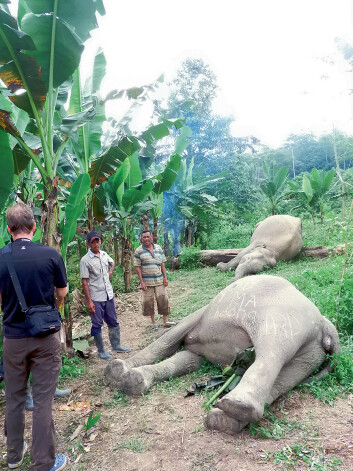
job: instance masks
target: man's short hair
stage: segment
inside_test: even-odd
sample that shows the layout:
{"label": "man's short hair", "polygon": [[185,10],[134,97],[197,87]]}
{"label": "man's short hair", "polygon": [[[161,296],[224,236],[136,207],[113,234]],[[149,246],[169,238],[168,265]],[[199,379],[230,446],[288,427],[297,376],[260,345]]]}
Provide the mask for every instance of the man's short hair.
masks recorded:
{"label": "man's short hair", "polygon": [[35,221],[33,213],[31,209],[27,205],[20,203],[15,205],[11,206],[7,209],[6,214],[7,224],[11,231],[15,235],[21,232],[30,233],[33,228]]}
{"label": "man's short hair", "polygon": [[145,233],[150,233],[152,236],[152,232],[148,229],[149,230],[145,229],[147,230],[143,230],[141,233],[140,237],[143,237],[141,236]]}

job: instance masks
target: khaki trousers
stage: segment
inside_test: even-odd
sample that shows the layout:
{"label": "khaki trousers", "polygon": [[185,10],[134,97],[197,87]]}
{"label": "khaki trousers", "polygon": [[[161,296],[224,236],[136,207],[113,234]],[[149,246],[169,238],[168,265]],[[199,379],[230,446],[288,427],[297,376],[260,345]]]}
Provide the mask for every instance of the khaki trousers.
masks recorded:
{"label": "khaki trousers", "polygon": [[154,300],[156,299],[158,311],[158,314],[163,315],[170,315],[170,310],[169,303],[167,293],[164,285],[159,285],[157,286],[147,286],[146,290],[142,292],[142,314],[145,316],[153,316],[155,308],[154,307]]}
{"label": "khaki trousers", "polygon": [[32,390],[34,405],[32,428],[31,471],[48,471],[53,467],[55,460],[55,433],[52,412],[55,391],[61,366],[61,347],[58,333],[42,338],[38,338],[4,339],[3,350],[6,404],[5,415],[5,434],[7,438],[7,463],[14,463],[20,461],[22,454],[24,437],[25,413],[25,404],[27,393],[27,383],[30,372],[32,374],[33,384]]}

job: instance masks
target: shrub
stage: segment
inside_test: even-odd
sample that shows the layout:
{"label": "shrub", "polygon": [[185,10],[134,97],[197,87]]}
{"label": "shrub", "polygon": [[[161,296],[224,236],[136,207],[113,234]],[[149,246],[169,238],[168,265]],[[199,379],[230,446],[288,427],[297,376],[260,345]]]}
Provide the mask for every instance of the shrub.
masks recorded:
{"label": "shrub", "polygon": [[193,269],[199,267],[200,261],[200,252],[199,248],[195,247],[184,247],[179,257],[180,259],[180,267],[184,269]]}

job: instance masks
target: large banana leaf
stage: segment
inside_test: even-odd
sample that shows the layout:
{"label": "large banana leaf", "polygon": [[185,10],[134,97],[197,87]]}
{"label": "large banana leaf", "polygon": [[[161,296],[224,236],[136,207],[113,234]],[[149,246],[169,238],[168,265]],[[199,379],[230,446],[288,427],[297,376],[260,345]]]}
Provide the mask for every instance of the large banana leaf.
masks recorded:
{"label": "large banana leaf", "polygon": [[184,126],[181,131],[181,133],[176,140],[175,147],[175,153],[181,156],[188,146],[190,142],[190,139],[192,135],[192,131],[191,130],[188,126]]}
{"label": "large banana leaf", "polygon": [[275,185],[278,190],[282,187],[285,182],[287,178],[288,172],[288,167],[283,166],[283,167],[280,168],[274,177],[273,181]]}
{"label": "large banana leaf", "polygon": [[[34,105],[37,109],[41,109],[44,103],[47,90],[42,80],[40,67],[32,57],[25,55],[22,51],[28,51],[27,54],[36,49],[33,41],[30,37],[19,30],[15,19],[4,10],[4,6],[0,4],[0,54],[2,66],[0,68],[0,77],[12,94],[10,98],[17,106],[32,114],[32,110],[27,93],[29,92],[33,100]],[[19,89],[27,91],[18,95],[13,94]]]}
{"label": "large banana leaf", "polygon": [[4,130],[0,128],[0,153],[1,157],[0,162],[0,176],[1,174],[0,183],[0,207],[3,208],[6,201],[12,189],[13,184],[14,170],[14,163],[11,149],[9,141],[9,136]]}
{"label": "large banana leaf", "polygon": [[[54,16],[53,13],[48,13],[37,15],[29,13],[22,18],[21,25],[21,29],[31,37],[36,47],[36,51],[32,51],[32,55],[41,67],[42,79],[48,91],[49,85],[51,64],[53,64],[53,86],[56,88],[70,78],[74,71],[78,68],[84,47],[79,37],[69,25],[69,23],[65,23],[59,18]],[[55,34],[55,40],[52,48],[52,35]],[[70,18],[77,21],[79,15]]]}
{"label": "large banana leaf", "polygon": [[131,188],[125,192],[122,196],[122,204],[126,211],[130,209],[135,205],[140,202],[144,200],[153,189],[153,183],[151,180],[147,180],[136,187]]}
{"label": "large banana leaf", "polygon": [[154,185],[153,192],[158,195],[164,193],[162,192],[167,191],[170,189],[177,177],[178,173],[181,163],[181,159],[180,155],[172,155],[163,172],[156,176],[157,181]]}
{"label": "large banana leaf", "polygon": [[111,147],[104,153],[92,162],[89,172],[91,179],[91,186],[94,188],[97,183],[104,181],[109,177],[124,160],[136,151],[140,149],[140,144],[136,138],[126,137],[119,142],[118,145]]}
{"label": "large banana leaf", "polygon": [[86,82],[83,90],[81,89],[79,69],[77,69],[73,76],[73,82],[68,113],[73,115],[87,110],[87,108],[94,108],[94,117],[85,123],[84,126],[79,128],[76,135],[71,138],[75,141],[72,143],[77,157],[81,164],[81,167],[85,172],[91,164],[92,156],[98,154],[101,150],[102,145],[101,140],[103,132],[103,124],[106,120],[104,103],[98,100],[95,95],[99,89],[106,70],[106,62],[105,57],[101,49],[98,49],[94,60],[94,64],[92,74]]}
{"label": "large banana leaf", "polygon": [[105,210],[106,196],[103,185],[100,185],[98,189],[93,193],[92,198],[92,205],[93,215],[98,222],[100,222],[104,221],[105,217]]}
{"label": "large banana leaf", "polygon": [[[93,2],[85,0],[61,0],[56,2],[55,0],[23,0],[19,3],[25,3],[30,11],[36,15],[45,14],[49,12],[54,12],[55,4],[57,2],[57,17],[69,24],[73,23],[73,19],[74,17],[75,32],[84,43],[90,36],[89,31],[97,27],[97,23],[95,15],[97,9],[101,15],[104,14],[103,2]],[[22,20],[22,16],[18,19]]]}
{"label": "large banana leaf", "polygon": [[156,140],[162,139],[164,137],[168,136],[170,133],[168,127],[162,123],[160,123],[160,124],[152,126],[148,129],[142,133],[141,137],[144,139],[147,144],[150,144]]}
{"label": "large banana leaf", "polygon": [[142,178],[142,174],[140,169],[138,153],[134,152],[129,158],[130,162],[130,169],[128,177],[126,180],[127,188],[131,188],[137,185],[141,182]]}
{"label": "large banana leaf", "polygon": [[312,200],[313,196],[313,189],[311,185],[310,181],[307,175],[304,175],[303,179],[302,188],[303,186],[303,191],[305,194],[309,202]]}
{"label": "large banana leaf", "polygon": [[125,159],[121,166],[119,168],[113,176],[112,179],[112,183],[113,189],[116,195],[116,197],[119,207],[119,209],[122,209],[123,205],[122,199],[124,194],[124,183],[127,178],[130,171],[130,159]]}
{"label": "large banana leaf", "polygon": [[66,253],[68,244],[75,235],[77,227],[77,220],[81,215],[85,208],[85,198],[90,189],[90,178],[88,174],[81,174],[73,184],[71,187],[70,194],[65,209],[65,216],[66,222],[63,231],[63,237],[61,245],[61,254],[65,261],[66,258]]}
{"label": "large banana leaf", "polygon": [[61,132],[66,135],[71,135],[77,131],[79,127],[81,127],[87,123],[95,118],[96,113],[95,108],[91,107],[84,111],[70,115],[69,115],[62,119],[62,124],[61,122],[60,128]]}
{"label": "large banana leaf", "polygon": [[325,193],[328,191],[332,183],[332,181],[336,173],[334,169],[331,169],[325,176],[324,174],[323,183],[323,189]]}

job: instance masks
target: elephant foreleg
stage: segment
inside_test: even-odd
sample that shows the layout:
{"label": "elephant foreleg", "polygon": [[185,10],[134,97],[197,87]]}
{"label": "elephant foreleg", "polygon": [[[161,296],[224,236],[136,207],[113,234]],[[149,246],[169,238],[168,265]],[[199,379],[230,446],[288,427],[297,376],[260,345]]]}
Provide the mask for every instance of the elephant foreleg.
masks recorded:
{"label": "elephant foreleg", "polygon": [[199,368],[203,358],[201,356],[187,350],[184,350],[161,362],[153,365],[147,365],[130,369],[123,375],[123,392],[128,395],[139,396],[143,394],[151,387],[154,382],[162,381],[172,377],[180,376],[186,374]]}
{"label": "elephant foreleg", "polygon": [[105,370],[105,384],[117,389],[122,389],[124,375],[132,368],[139,367],[145,365],[152,365],[157,361],[163,360],[177,352],[187,334],[200,320],[206,307],[196,311],[149,345],[145,348],[131,357],[124,361],[116,359],[109,362]]}

